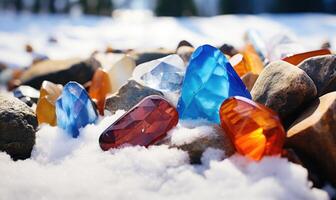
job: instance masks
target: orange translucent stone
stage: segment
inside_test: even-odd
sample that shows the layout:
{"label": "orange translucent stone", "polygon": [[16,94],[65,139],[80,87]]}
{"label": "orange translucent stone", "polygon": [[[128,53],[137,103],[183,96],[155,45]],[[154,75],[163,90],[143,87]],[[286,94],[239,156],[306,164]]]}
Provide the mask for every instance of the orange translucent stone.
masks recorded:
{"label": "orange translucent stone", "polygon": [[91,84],[89,91],[89,96],[93,99],[91,100],[95,101],[98,108],[100,114],[103,115],[104,115],[105,100],[107,95],[112,91],[109,75],[107,72],[100,68],[98,68],[95,73],[92,79]]}
{"label": "orange translucent stone", "polygon": [[47,81],[43,81],[40,91],[40,96],[38,102],[37,101],[36,113],[38,121],[39,124],[46,123],[52,125],[50,126],[54,126],[57,124],[55,108],[55,103],[58,97],[61,95],[62,91],[62,85],[52,83],[52,82]]}
{"label": "orange translucent stone", "polygon": [[278,116],[275,112],[264,106],[246,98],[237,96],[229,98],[222,103],[220,110],[221,125],[224,130],[229,136],[236,149],[239,153],[248,157],[254,160],[259,160],[264,156],[275,155],[279,155],[282,153],[282,149],[286,135],[286,134]]}
{"label": "orange translucent stone", "polygon": [[331,51],[328,49],[321,49],[319,50],[311,51],[297,54],[286,57],[282,59],[282,60],[294,65],[298,65],[300,63],[304,60],[315,56],[326,55],[331,54]]}
{"label": "orange translucent stone", "polygon": [[249,72],[251,72],[254,74],[260,74],[264,67],[264,63],[263,62],[251,44],[247,44],[241,54],[237,54],[230,58],[229,62],[233,67],[237,73],[240,77],[244,75]]}

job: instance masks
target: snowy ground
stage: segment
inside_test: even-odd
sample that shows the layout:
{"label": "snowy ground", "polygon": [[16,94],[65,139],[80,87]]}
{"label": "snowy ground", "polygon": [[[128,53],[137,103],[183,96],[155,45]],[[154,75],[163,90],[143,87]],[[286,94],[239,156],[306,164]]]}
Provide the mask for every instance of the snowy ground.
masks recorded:
{"label": "snowy ground", "polygon": [[[321,190],[311,188],[311,184],[307,178],[307,171],[300,166],[276,157],[268,157],[257,163],[248,160],[238,155],[221,161],[223,153],[209,148],[202,157],[203,165],[189,165],[187,153],[176,149],[170,149],[164,145],[147,148],[137,147],[129,147],[102,153],[98,144],[98,137],[103,130],[124,112],[120,111],[116,115],[103,118],[95,125],[89,125],[81,130],[81,136],[77,139],[69,138],[61,129],[45,125],[40,127],[31,159],[14,162],[4,153],[0,153],[0,199],[147,199],[290,199],[328,199],[327,193]],[[47,54],[50,58],[87,57],[94,49],[103,50],[108,45],[117,48],[136,48],[140,49],[158,47],[174,48],[180,39],[187,39],[197,46],[204,43],[218,45],[227,42],[238,46],[242,45],[242,35],[247,28],[253,27],[261,31],[266,38],[279,31],[293,32],[309,48],[317,48],[323,40],[328,39],[336,45],[336,16],[324,15],[262,16],[223,16],[211,18],[197,18],[176,20],[172,18],[146,18],[137,16],[129,19],[121,17],[114,20],[107,18],[77,18],[67,19],[62,16],[13,16],[9,14],[0,14],[0,61],[8,63],[15,67],[28,66],[32,59],[24,50],[24,45],[29,42],[40,53]],[[193,135],[209,133],[215,130],[210,126],[201,122],[197,122],[190,124],[181,123],[170,132],[173,135],[189,133]],[[47,42],[50,36],[57,38],[57,44]]]}

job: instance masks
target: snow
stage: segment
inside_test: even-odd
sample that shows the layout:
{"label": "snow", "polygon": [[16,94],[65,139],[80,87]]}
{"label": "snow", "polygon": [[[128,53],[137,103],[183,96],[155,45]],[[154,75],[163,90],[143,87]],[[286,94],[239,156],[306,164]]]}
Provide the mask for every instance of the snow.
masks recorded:
{"label": "snow", "polygon": [[[328,199],[327,192],[312,187],[312,183],[307,179],[307,170],[300,166],[278,157],[267,157],[258,162],[251,161],[237,154],[224,160],[222,150],[209,148],[204,152],[201,165],[190,165],[187,152],[163,145],[146,148],[142,147],[125,147],[104,152],[99,148],[98,139],[103,130],[125,112],[120,110],[114,115],[102,116],[95,125],[91,124],[81,129],[79,138],[75,139],[71,138],[60,128],[41,125],[36,135],[36,142],[31,159],[14,162],[6,153],[0,153],[0,199],[147,199],[289,199]],[[296,35],[298,39],[308,49],[318,48],[324,39],[329,39],[334,47],[336,43],[336,16],[318,14],[298,15],[220,16],[208,18],[153,18],[147,15],[140,17],[126,17],[121,15],[115,18],[82,17],[68,18],[64,16],[34,15],[15,16],[9,13],[0,13],[0,62],[4,62],[13,67],[26,67],[32,62],[32,56],[24,51],[25,44],[30,43],[37,52],[54,59],[77,57],[87,58],[94,50],[103,50],[108,46],[125,49],[129,48],[146,49],[161,47],[173,49],[181,39],[186,39],[196,46],[206,43],[217,45],[227,42],[238,47],[243,44],[243,33],[250,28],[254,28],[260,31],[266,40],[278,32],[285,32]],[[169,132],[173,144],[187,143],[197,138],[214,133],[214,126],[204,121],[182,121]],[[325,190],[332,194],[336,191],[328,185]],[[59,41],[53,44],[48,41],[51,36]]]}

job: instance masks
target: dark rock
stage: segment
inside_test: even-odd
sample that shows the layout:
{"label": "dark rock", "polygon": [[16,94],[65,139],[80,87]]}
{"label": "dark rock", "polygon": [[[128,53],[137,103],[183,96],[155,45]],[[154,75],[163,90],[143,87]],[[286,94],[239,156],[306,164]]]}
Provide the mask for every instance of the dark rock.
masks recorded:
{"label": "dark rock", "polygon": [[193,49],[193,45],[189,42],[185,40],[183,40],[179,42],[176,49],[178,49],[178,48],[183,46],[192,47]]}
{"label": "dark rock", "polygon": [[259,76],[258,74],[255,74],[251,72],[249,72],[247,73],[241,77],[242,80],[245,85],[249,91],[251,91],[255,83]]}
{"label": "dark rock", "polygon": [[131,52],[130,55],[135,59],[136,65],[137,65],[150,61],[164,57],[174,53],[174,52],[158,49],[157,51],[147,52]]}
{"label": "dark rock", "polygon": [[263,104],[277,112],[282,120],[284,120],[290,116],[301,107],[315,98],[317,94],[316,86],[315,86],[313,81],[310,78],[304,71],[297,67],[286,62],[282,61],[276,61],[271,63],[262,71],[254,85],[251,91],[251,93],[253,100],[262,104]]}
{"label": "dark rock", "polygon": [[237,49],[235,49],[232,45],[226,44],[224,44],[219,48],[221,52],[232,57],[233,56],[238,53],[239,53]]}
{"label": "dark rock", "polygon": [[295,150],[298,154],[303,162],[308,168],[329,181],[335,186],[336,184],[336,172],[335,174],[336,165],[336,92],[332,92],[324,95],[312,103],[300,116],[292,125],[287,132],[286,146]]}
{"label": "dark rock", "polygon": [[142,85],[133,80],[130,80],[130,81],[119,89],[119,91],[106,99],[105,109],[106,109],[113,113],[120,109],[127,111],[135,105],[140,101],[147,96],[154,95],[158,95],[162,96],[164,95],[160,92],[151,88]]}
{"label": "dark rock", "polygon": [[176,51],[176,54],[180,56],[186,65],[188,64],[191,56],[194,51],[194,48],[189,46],[183,46],[179,47]]}
{"label": "dark rock", "polygon": [[25,51],[29,53],[31,53],[35,50],[33,48],[30,44],[26,44],[25,47]]}
{"label": "dark rock", "polygon": [[92,64],[90,60],[85,61],[81,61],[78,59],[70,59],[66,60],[47,60],[39,62],[31,67],[26,71],[25,71],[20,79],[22,85],[27,85],[35,88],[40,90],[43,81],[47,80],[56,84],[60,84],[64,85],[70,81],[75,81],[81,84],[84,84],[92,79],[92,77],[96,69]]}
{"label": "dark rock", "polygon": [[14,160],[21,159],[25,159],[31,157],[31,152],[35,143],[35,134],[37,126],[37,120],[35,115],[33,111],[25,104],[19,100],[13,97],[8,96],[0,95],[0,151],[4,151],[8,153]]}
{"label": "dark rock", "polygon": [[307,59],[302,62],[298,65],[298,67],[307,73],[309,77],[313,80],[316,86],[318,94],[318,96],[320,96],[329,92],[334,91],[336,90],[336,55],[325,55],[323,56],[318,56]]}

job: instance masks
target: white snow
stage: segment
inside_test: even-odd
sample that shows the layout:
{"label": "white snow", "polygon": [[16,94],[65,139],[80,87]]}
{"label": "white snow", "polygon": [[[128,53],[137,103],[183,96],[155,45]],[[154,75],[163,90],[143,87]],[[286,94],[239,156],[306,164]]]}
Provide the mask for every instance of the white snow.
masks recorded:
{"label": "white snow", "polygon": [[[165,145],[148,147],[127,147],[104,152],[99,148],[98,139],[102,131],[125,112],[119,111],[113,116],[101,117],[96,125],[89,125],[82,129],[80,137],[76,139],[71,138],[60,128],[42,125],[37,133],[36,142],[31,159],[13,162],[6,153],[0,153],[0,199],[51,199],[186,199],[287,199],[329,199],[325,191],[312,188],[312,184],[307,178],[307,170],[282,158],[276,157],[267,157],[259,162],[253,162],[237,154],[222,161],[223,151],[208,148],[202,156],[202,165],[190,165],[187,153]],[[36,51],[53,59],[76,57],[86,58],[95,50],[103,50],[108,46],[125,49],[129,48],[146,49],[161,47],[173,49],[181,39],[186,39],[196,46],[206,43],[220,45],[225,42],[238,46],[243,44],[243,34],[249,28],[254,28],[260,31],[266,39],[279,32],[287,32],[293,34],[309,49],[318,48],[324,39],[329,39],[334,47],[336,43],[336,16],[316,14],[302,15],[222,16],[207,18],[183,18],[179,19],[169,18],[134,17],[104,18],[90,17],[68,18],[64,16],[32,15],[15,16],[7,13],[0,13],[0,61],[15,67],[29,66],[32,56],[24,51],[24,45],[30,43]],[[170,133],[173,144],[180,144],[191,141],[198,137],[214,133],[214,126],[203,121],[185,121],[178,124]],[[56,38],[58,43],[48,43],[50,37]],[[328,187],[324,189],[333,194],[333,188]]]}

